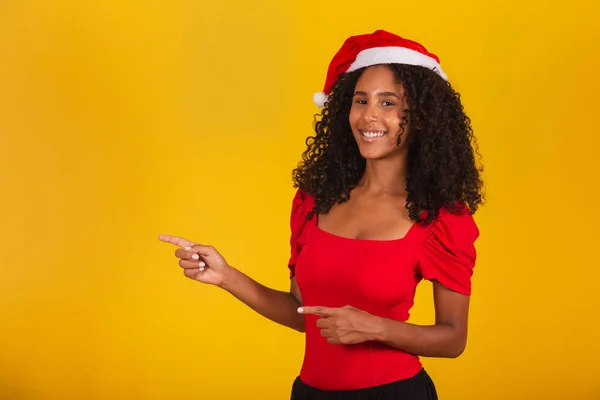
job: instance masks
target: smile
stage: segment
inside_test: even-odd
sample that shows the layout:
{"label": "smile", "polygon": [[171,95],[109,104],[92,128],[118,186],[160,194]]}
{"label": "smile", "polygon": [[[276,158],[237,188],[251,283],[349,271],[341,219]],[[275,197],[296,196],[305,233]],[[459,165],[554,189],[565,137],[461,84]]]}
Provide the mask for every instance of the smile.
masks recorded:
{"label": "smile", "polygon": [[370,131],[360,130],[359,128],[359,132],[364,141],[373,141],[378,139],[386,135],[387,131]]}

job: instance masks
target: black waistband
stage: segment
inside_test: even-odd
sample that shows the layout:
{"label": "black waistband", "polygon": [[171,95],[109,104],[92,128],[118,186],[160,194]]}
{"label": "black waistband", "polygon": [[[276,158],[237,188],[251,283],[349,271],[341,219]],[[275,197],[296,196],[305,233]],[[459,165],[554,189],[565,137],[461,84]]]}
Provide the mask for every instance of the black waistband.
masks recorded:
{"label": "black waistband", "polygon": [[291,400],[368,400],[372,399],[383,400],[437,400],[437,396],[434,384],[425,370],[421,369],[414,377],[372,387],[352,390],[341,390],[327,391],[312,387],[306,384],[298,377],[293,384]]}

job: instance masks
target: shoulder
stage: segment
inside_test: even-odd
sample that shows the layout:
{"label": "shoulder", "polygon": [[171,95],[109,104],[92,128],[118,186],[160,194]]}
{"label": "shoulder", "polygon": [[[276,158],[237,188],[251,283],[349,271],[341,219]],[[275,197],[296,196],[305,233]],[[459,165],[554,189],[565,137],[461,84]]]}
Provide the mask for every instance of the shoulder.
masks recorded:
{"label": "shoulder", "polygon": [[423,277],[429,280],[436,279],[445,286],[455,291],[468,295],[471,291],[471,284],[470,280],[476,261],[477,255],[475,243],[479,236],[479,230],[473,217],[465,205],[451,210],[443,208],[426,228],[416,255],[418,267]]}
{"label": "shoulder", "polygon": [[298,188],[295,193],[293,197],[292,204],[292,215],[298,217],[302,216],[306,217],[313,209],[315,204],[315,201],[312,195],[300,188]]}
{"label": "shoulder", "polygon": [[470,239],[475,240],[479,235],[479,230],[474,218],[465,204],[461,203],[457,203],[456,208],[453,210],[443,207],[431,225],[432,230],[444,228],[447,234],[456,235],[465,235]]}
{"label": "shoulder", "polygon": [[293,196],[290,219],[290,227],[291,231],[290,240],[291,252],[288,264],[292,278],[295,274],[295,266],[298,258],[305,244],[306,240],[307,223],[309,219],[309,213],[312,212],[314,204],[314,200],[312,196],[306,192],[300,189],[299,188]]}
{"label": "shoulder", "polygon": [[290,215],[290,223],[294,238],[300,234],[304,227],[311,218],[314,208],[315,201],[313,197],[308,193],[301,189],[297,189],[293,197]]}
{"label": "shoulder", "polygon": [[453,237],[457,239],[461,238],[468,241],[475,241],[480,234],[479,229],[472,214],[464,203],[456,203],[455,207],[451,209],[447,207],[443,207],[439,210],[438,214],[429,224],[425,226],[425,238],[440,237]]}

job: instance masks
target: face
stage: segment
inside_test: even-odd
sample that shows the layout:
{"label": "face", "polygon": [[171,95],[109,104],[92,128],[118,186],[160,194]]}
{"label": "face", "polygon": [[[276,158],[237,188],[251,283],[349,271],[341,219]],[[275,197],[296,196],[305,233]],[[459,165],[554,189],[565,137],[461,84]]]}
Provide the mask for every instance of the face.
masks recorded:
{"label": "face", "polygon": [[402,122],[403,111],[406,107],[404,92],[402,85],[397,83],[393,72],[385,66],[379,65],[367,68],[360,77],[356,85],[349,117],[350,125],[355,139],[358,144],[361,155],[367,159],[379,159],[401,154],[405,149],[408,130],[408,123],[404,129],[401,140],[401,145],[397,147],[397,138],[401,130],[400,126]]}

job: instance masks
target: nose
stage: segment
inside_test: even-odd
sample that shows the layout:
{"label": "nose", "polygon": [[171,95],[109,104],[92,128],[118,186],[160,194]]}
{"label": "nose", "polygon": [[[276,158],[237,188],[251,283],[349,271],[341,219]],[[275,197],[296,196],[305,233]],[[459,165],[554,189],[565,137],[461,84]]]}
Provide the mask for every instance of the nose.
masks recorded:
{"label": "nose", "polygon": [[375,101],[370,101],[364,111],[363,118],[365,122],[370,122],[377,121],[379,117],[378,112],[379,114],[379,110]]}

